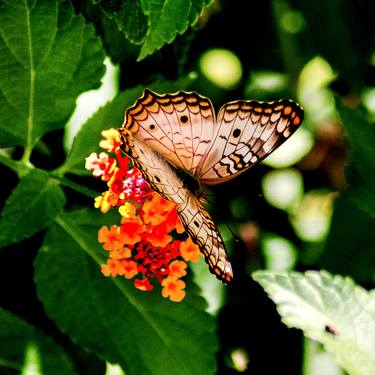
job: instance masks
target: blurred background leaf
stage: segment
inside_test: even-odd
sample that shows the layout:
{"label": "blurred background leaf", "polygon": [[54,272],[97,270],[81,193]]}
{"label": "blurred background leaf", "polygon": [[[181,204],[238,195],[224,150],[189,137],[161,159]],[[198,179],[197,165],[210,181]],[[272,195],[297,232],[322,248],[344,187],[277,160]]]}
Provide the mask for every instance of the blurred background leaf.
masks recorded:
{"label": "blurred background leaf", "polygon": [[19,373],[26,374],[35,374],[39,373],[48,374],[55,374],[57,368],[60,374],[73,375],[78,373],[66,352],[50,337],[27,322],[12,314],[4,309],[0,309],[0,369],[3,374]]}
{"label": "blurred background leaf", "polygon": [[375,219],[367,214],[366,212],[353,203],[348,192],[336,199],[331,228],[327,240],[325,250],[318,264],[323,268],[333,273],[352,276],[356,281],[366,285],[372,285],[374,278],[375,250],[375,233],[373,229],[375,226]]}
{"label": "blurred background leaf", "polygon": [[303,13],[306,24],[304,35],[306,43],[304,47],[311,53],[322,55],[340,74],[340,78],[348,91],[359,92],[365,80],[366,68],[366,63],[370,58],[375,46],[375,41],[374,36],[375,28],[372,18],[375,11],[375,4],[371,1],[354,2],[349,0],[336,0],[332,1],[324,0],[320,0],[313,2],[307,0],[303,0],[298,3],[300,8]]}
{"label": "blurred background leaf", "polygon": [[349,184],[349,188],[347,195],[358,207],[364,210],[370,215],[375,218],[375,151],[374,147],[375,141],[375,125],[370,123],[358,112],[344,106],[340,103],[337,103],[337,107],[349,139],[349,143],[348,166],[346,170]]}
{"label": "blurred background leaf", "polygon": [[351,279],[333,276],[326,272],[309,271],[304,274],[295,273],[272,273],[268,271],[258,271],[253,274],[254,279],[262,285],[272,300],[276,303],[278,311],[286,325],[304,330],[305,335],[323,344],[326,350],[333,353],[337,362],[350,374],[366,375],[375,372],[375,322],[374,315],[375,301],[365,290],[355,284]]}

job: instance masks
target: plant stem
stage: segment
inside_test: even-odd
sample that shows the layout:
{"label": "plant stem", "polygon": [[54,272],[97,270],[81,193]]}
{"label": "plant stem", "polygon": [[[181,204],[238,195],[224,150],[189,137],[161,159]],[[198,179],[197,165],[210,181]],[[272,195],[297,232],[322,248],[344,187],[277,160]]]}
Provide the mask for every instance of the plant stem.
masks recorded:
{"label": "plant stem", "polygon": [[51,175],[51,177],[58,181],[63,185],[68,187],[78,192],[91,198],[96,198],[99,194],[99,193],[91,189],[85,187],[68,179],[61,175],[57,173],[52,172],[50,175]]}
{"label": "plant stem", "polygon": [[17,161],[12,159],[8,156],[2,152],[0,152],[0,163],[6,166],[15,172],[20,177],[21,177],[32,168],[29,166],[22,161]]}

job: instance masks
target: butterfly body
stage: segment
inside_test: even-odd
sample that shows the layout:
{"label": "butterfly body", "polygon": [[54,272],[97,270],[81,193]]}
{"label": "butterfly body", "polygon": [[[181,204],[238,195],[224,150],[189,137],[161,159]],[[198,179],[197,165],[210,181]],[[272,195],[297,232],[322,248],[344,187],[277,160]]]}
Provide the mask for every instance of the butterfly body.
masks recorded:
{"label": "butterfly body", "polygon": [[303,111],[296,103],[286,100],[270,103],[243,100],[226,103],[218,112],[217,119],[211,103],[208,99],[193,92],[180,92],[173,94],[158,95],[146,89],[142,97],[137,100],[135,104],[126,111],[124,124],[121,130],[124,151],[131,157],[135,165],[152,188],[165,198],[177,204],[177,211],[184,226],[194,242],[199,246],[209,266],[211,272],[224,282],[231,282],[233,275],[231,265],[225,251],[222,239],[215,224],[203,204],[204,199],[199,192],[200,185],[215,185],[229,180],[239,175],[264,158],[288,138],[299,126],[303,117]]}

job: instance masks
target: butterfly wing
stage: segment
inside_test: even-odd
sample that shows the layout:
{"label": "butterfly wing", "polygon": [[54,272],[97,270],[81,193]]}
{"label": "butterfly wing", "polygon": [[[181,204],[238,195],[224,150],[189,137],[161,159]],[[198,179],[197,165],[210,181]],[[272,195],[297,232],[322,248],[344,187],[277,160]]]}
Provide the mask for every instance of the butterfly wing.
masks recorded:
{"label": "butterfly wing", "polygon": [[202,184],[211,185],[224,182],[235,177],[263,159],[290,137],[303,121],[303,110],[293,101],[284,99],[279,101],[269,103],[252,101],[236,101],[225,104],[220,110],[218,114],[216,133],[210,146],[197,169],[197,175]]}
{"label": "butterfly wing", "polygon": [[127,131],[122,132],[123,149],[132,159],[134,163],[150,186],[164,198],[177,204],[177,211],[182,222],[186,230],[191,237],[192,241],[198,245],[205,258],[211,272],[219,279],[227,283],[231,281],[233,277],[231,265],[228,259],[220,234],[211,217],[203,205],[183,184],[170,164],[156,152],[147,145],[136,139]]}
{"label": "butterfly wing", "polygon": [[134,139],[132,134],[127,131],[121,131],[120,129],[122,141],[121,149],[132,159],[134,165],[142,174],[144,178],[150,186],[164,198],[178,205],[184,203],[186,194],[182,182],[173,170],[170,164],[169,164],[156,152],[152,150],[149,146],[138,140]]}
{"label": "butterfly wing", "polygon": [[199,247],[205,258],[211,272],[220,280],[228,284],[233,278],[233,274],[231,264],[226,253],[222,238],[210,215],[199,200],[192,194],[188,190],[185,203],[177,207],[177,210],[182,223],[192,239]]}
{"label": "butterfly wing", "polygon": [[123,128],[131,132],[137,140],[147,144],[154,150],[158,152],[166,159],[176,167],[187,170],[194,174],[196,169],[215,135],[215,114],[211,103],[208,99],[193,92],[178,92],[174,94],[159,95],[145,88],[143,95],[126,111]]}

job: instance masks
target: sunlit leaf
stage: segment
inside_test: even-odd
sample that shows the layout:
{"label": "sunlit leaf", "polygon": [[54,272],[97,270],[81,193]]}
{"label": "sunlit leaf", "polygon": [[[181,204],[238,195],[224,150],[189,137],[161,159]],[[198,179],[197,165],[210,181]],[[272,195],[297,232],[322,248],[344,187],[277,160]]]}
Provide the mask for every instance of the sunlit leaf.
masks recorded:
{"label": "sunlit leaf", "polygon": [[140,53],[139,60],[143,59],[154,52],[159,49],[165,44],[171,43],[178,34],[183,34],[190,25],[194,24],[205,6],[209,4],[212,0],[141,0],[141,6],[148,19],[148,29],[146,35],[145,40]]}
{"label": "sunlit leaf", "polygon": [[93,26],[85,24],[83,17],[74,15],[71,3],[54,0],[21,1],[0,0],[0,109],[0,145],[19,144],[33,146],[37,139],[49,131],[62,127],[74,108],[76,97],[81,92],[98,86],[103,72],[102,62],[104,58],[101,42],[94,34]]}
{"label": "sunlit leaf", "polygon": [[144,41],[147,29],[147,19],[140,5],[140,0],[129,0],[115,3],[111,0],[101,0],[99,3],[105,14],[110,18],[115,20],[119,30],[123,32],[130,41],[135,44],[140,44]]}
{"label": "sunlit leaf", "polygon": [[337,362],[350,374],[363,375],[375,373],[375,299],[362,288],[354,284],[351,279],[332,275],[326,272],[309,271],[304,274],[294,272],[288,273],[274,273],[267,271],[258,271],[253,274],[254,279],[261,284],[270,297],[276,304],[283,321],[287,326],[302,329],[305,335],[322,343],[326,350],[333,353]]}

